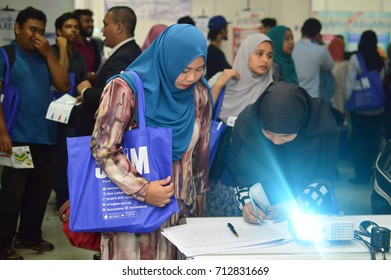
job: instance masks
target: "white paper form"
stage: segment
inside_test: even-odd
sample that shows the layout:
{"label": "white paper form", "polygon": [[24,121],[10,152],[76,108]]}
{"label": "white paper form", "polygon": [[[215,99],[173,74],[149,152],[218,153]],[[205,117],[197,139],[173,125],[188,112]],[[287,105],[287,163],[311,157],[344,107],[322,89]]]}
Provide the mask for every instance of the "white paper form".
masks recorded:
{"label": "white paper form", "polygon": [[67,124],[73,107],[78,105],[81,103],[76,103],[76,98],[68,94],[65,94],[56,100],[51,102],[48,109],[46,116],[46,120],[47,119],[58,122]]}
{"label": "white paper form", "polygon": [[[230,222],[228,217],[227,220],[210,223],[202,223],[181,225],[164,229],[161,233],[168,239],[184,254],[188,257],[193,256],[211,253],[216,253],[226,251],[231,249],[240,250],[240,248],[250,248],[247,246],[271,246],[292,240],[293,238],[288,229],[287,222],[277,223],[270,221],[265,221],[262,225],[256,224],[251,224],[246,222],[242,219]],[[236,237],[227,226],[228,221],[232,224],[240,237]]]}

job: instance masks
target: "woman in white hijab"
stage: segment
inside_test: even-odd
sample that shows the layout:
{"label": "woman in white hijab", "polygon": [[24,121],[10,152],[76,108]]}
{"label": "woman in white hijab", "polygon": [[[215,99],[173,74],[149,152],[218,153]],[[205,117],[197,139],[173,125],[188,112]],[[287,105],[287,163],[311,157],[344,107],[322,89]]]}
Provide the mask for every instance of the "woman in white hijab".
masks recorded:
{"label": "woman in white hijab", "polygon": [[269,85],[273,81],[271,68],[273,63],[273,57],[274,53],[271,39],[266,35],[259,33],[254,33],[246,38],[242,43],[235,58],[232,69],[226,69],[222,72],[218,73],[209,80],[214,100],[217,100],[222,88],[226,87],[221,109],[218,118],[228,125],[221,140],[213,163],[210,172],[210,191],[207,195],[206,216],[238,216],[242,215],[239,209],[234,208],[234,190],[233,181],[231,177],[232,172],[231,141],[232,128],[238,115],[249,105],[255,102],[261,94]]}

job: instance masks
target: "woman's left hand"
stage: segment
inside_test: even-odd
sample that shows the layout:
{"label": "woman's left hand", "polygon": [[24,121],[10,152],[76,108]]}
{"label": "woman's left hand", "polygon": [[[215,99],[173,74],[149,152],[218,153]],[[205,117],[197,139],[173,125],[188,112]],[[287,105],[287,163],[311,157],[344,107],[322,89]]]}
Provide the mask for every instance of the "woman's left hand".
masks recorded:
{"label": "woman's left hand", "polygon": [[170,202],[170,198],[174,195],[174,185],[172,181],[171,183],[171,178],[169,175],[168,177],[162,180],[158,180],[150,182],[148,190],[146,194],[145,201],[149,204],[161,207],[165,206],[166,204]]}
{"label": "woman's left hand", "polygon": [[286,219],[289,215],[290,214],[294,212],[297,207],[295,203],[296,202],[283,202],[281,203],[269,206],[266,209],[266,219],[271,220],[281,220]]}

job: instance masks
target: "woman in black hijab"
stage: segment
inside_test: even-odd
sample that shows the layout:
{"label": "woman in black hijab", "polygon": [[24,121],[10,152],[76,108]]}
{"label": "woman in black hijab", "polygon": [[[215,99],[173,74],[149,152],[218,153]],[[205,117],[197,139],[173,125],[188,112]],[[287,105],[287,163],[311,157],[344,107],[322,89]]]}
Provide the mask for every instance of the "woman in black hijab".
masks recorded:
{"label": "woman in black hijab", "polygon": [[[380,150],[382,136],[383,118],[384,106],[373,109],[358,111],[352,111],[349,113],[351,125],[351,154],[355,173],[355,177],[351,178],[350,182],[358,184],[366,184],[370,183],[373,173],[372,169],[375,163],[376,157]],[[358,59],[358,54],[362,55],[367,71],[374,70],[378,72],[381,80],[383,79],[385,66],[384,62],[379,54],[377,44],[377,36],[375,32],[370,29],[362,33],[358,46],[358,52],[352,55],[349,62],[347,73],[346,83],[347,99],[351,96],[354,87],[357,74],[362,72]]]}
{"label": "woman in black hijab", "polygon": [[[302,88],[296,85],[282,82],[273,82],[265,91],[255,103],[249,106],[238,116],[233,133],[233,140],[234,175],[237,185],[237,198],[241,205],[244,218],[250,222],[258,222],[262,219],[274,219],[284,214],[280,211],[291,211],[285,207],[297,199],[310,184],[315,182],[328,182],[332,184],[335,178],[337,165],[339,131],[335,120],[328,107],[318,99],[313,98]],[[249,188],[257,183],[261,183],[271,205],[262,211],[255,212],[248,194]]]}

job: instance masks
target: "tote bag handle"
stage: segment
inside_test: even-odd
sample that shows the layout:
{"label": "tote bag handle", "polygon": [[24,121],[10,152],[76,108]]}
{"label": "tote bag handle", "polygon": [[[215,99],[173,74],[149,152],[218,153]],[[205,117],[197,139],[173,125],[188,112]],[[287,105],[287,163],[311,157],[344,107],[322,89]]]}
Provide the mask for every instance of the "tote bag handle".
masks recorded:
{"label": "tote bag handle", "polygon": [[139,128],[144,129],[146,128],[145,115],[145,105],[144,90],[141,79],[140,78],[137,73],[132,70],[127,70],[122,73],[118,76],[125,80],[128,84],[132,84],[131,83],[129,75],[131,75],[135,78],[136,82],[136,93],[138,102],[138,106],[139,124],[138,122]]}
{"label": "tote bag handle", "polygon": [[357,58],[359,62],[362,73],[362,75],[367,76],[367,71],[365,63],[361,54],[359,53],[357,53]]}
{"label": "tote bag handle", "polygon": [[218,116],[220,112],[220,110],[222,106],[223,101],[225,92],[225,87],[223,87],[220,92],[220,94],[215,105],[214,104],[212,116],[213,121],[217,121]]}

